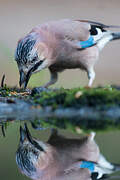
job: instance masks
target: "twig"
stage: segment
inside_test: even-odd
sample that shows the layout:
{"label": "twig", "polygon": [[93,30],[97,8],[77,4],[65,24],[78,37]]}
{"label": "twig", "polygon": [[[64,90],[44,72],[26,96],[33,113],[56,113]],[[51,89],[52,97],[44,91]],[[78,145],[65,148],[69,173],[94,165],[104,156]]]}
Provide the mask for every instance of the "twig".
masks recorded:
{"label": "twig", "polygon": [[5,87],[4,86],[5,74],[4,74],[1,81],[1,87]]}

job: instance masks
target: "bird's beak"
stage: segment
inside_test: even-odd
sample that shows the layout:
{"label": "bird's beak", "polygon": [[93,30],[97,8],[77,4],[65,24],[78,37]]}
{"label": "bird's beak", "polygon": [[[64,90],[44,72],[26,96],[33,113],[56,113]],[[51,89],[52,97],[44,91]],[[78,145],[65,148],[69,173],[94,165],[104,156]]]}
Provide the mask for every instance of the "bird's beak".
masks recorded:
{"label": "bird's beak", "polygon": [[32,144],[34,144],[34,140],[33,140],[28,128],[26,122],[24,125],[24,131],[26,134],[28,141]]}
{"label": "bird's beak", "polygon": [[23,86],[24,90],[26,88],[29,80],[32,73],[32,71],[28,71],[27,75],[22,71],[20,71],[20,78],[19,83],[20,87]]}
{"label": "bird's beak", "polygon": [[26,88],[30,78],[33,72],[34,73],[37,69],[43,62],[43,60],[41,60],[33,66],[27,73],[26,75],[21,69],[20,74],[20,79],[19,84],[21,88],[22,84],[24,88]]}
{"label": "bird's beak", "polygon": [[20,87],[21,87],[25,80],[25,75],[23,71],[20,71],[20,78],[19,83]]}
{"label": "bird's beak", "polygon": [[20,78],[19,82],[20,88],[22,85],[25,89],[26,79],[26,74],[22,71],[20,71]]}
{"label": "bird's beak", "polygon": [[33,144],[33,140],[31,135],[29,131],[26,123],[24,125],[24,130],[20,125],[20,141],[22,144],[25,140],[26,139],[32,144]]}

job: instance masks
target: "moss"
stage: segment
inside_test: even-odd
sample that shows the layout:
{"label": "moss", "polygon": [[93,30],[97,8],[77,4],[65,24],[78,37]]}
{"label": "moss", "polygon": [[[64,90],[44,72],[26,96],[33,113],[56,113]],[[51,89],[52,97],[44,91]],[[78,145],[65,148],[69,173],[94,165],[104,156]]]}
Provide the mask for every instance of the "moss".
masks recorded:
{"label": "moss", "polygon": [[[4,87],[0,87],[0,97],[18,97],[19,98],[24,92],[25,94],[25,90],[24,89],[20,89],[16,87],[12,87],[12,88],[5,85]],[[21,93],[22,93],[22,94],[21,95]]]}
{"label": "moss", "polygon": [[[59,107],[65,108],[70,107],[78,108],[87,107],[91,107],[95,109],[100,111],[104,111],[111,107],[120,107],[120,91],[115,88],[109,87],[106,87],[102,88],[92,88],[90,89],[84,88],[64,89],[62,88],[56,91],[48,92],[42,92],[41,94],[37,94],[33,97],[33,101],[38,104],[42,105],[44,107],[49,106],[47,105],[52,106],[53,110],[57,109]],[[87,131],[93,129],[97,131],[103,129],[101,130],[105,130],[115,128],[120,129],[119,120],[118,121],[114,121],[105,117],[97,119],[90,120],[88,116],[88,119],[80,119],[78,116],[78,119],[66,119],[68,118],[57,119],[53,118],[52,120],[44,120],[42,125],[49,126],[53,126],[65,129],[69,129],[73,131],[76,131],[76,127],[82,127],[83,130]]]}
{"label": "moss", "polygon": [[[92,107],[96,112],[96,110],[101,111],[105,111],[110,108],[116,107],[120,107],[120,90],[110,87],[103,87],[87,89],[88,88],[82,88],[66,89],[62,88],[57,90],[51,90],[46,92],[42,92],[39,94],[34,94],[36,95],[32,96],[29,94],[25,96],[23,95],[24,91],[23,89],[14,88],[10,88],[6,86],[2,87],[4,88],[0,88],[0,96],[3,97],[11,97],[22,98],[29,101],[36,109],[38,104],[44,108],[44,107],[48,106],[52,107],[53,111],[59,108],[69,108],[67,107],[78,109],[84,107]],[[39,120],[42,127],[57,127],[63,129],[69,129],[75,132],[77,127],[84,129],[85,131],[92,130],[90,129],[98,130],[102,129],[103,130],[107,129],[116,128],[120,129],[120,119],[118,119],[114,121],[110,119],[105,117],[91,120],[88,115],[87,119],[74,118],[76,119],[72,118],[67,119],[67,118],[58,119],[54,118],[42,119]],[[33,122],[37,125],[37,120]]]}
{"label": "moss", "polygon": [[[41,92],[40,94],[35,94],[34,96],[30,96],[29,92],[27,98],[33,101],[33,103],[42,105],[44,107],[49,105],[53,107],[55,110],[58,106],[67,107],[72,107],[79,108],[85,106],[97,107],[98,108],[105,105],[106,107],[110,107],[111,106],[116,105],[120,106],[120,91],[115,88],[107,87],[103,88],[90,88],[92,89],[82,88],[66,89],[62,88],[57,90],[45,92]],[[23,89],[19,89],[15,87],[12,88],[5,86],[1,88],[0,89],[0,96],[3,97],[9,97],[11,96],[20,97],[18,96],[25,92]],[[77,96],[77,92],[79,94],[78,92],[80,92],[80,95]]]}
{"label": "moss", "polygon": [[63,89],[63,88],[57,90],[45,92],[41,92],[40,94],[35,94],[34,96],[30,96],[30,94],[24,94],[25,92],[23,89],[19,89],[15,87],[14,88],[10,88],[6,86],[2,87],[4,88],[0,88],[0,96],[3,97],[14,97],[28,99],[34,104],[32,105],[39,104],[44,107],[49,106],[50,106],[54,109],[56,109],[59,107],[65,108],[67,107],[71,107],[78,108],[86,106],[91,107],[97,108],[99,110],[104,109],[115,106],[120,106],[120,91],[115,88],[108,87],[106,88],[93,88],[89,89],[85,88]]}
{"label": "moss", "polygon": [[[33,101],[38,104],[42,105],[44,107],[48,105],[50,105],[54,108],[56,108],[59,106],[66,107],[70,107],[79,108],[84,106],[88,106],[92,107],[101,108],[104,106],[109,107],[115,105],[116,105],[120,106],[120,91],[114,88],[115,89],[107,88],[97,88],[87,89],[83,88],[67,89],[63,89],[63,88],[56,91],[51,92],[42,92],[40,95],[38,94],[33,97]],[[77,92],[81,92],[81,95],[77,97],[76,96]]]}
{"label": "moss", "polygon": [[[70,131],[79,133],[80,132],[90,132],[94,130],[94,131],[99,132],[107,131],[116,130],[120,129],[120,124],[114,123],[111,120],[107,119],[97,121],[97,123],[93,122],[95,121],[84,120],[80,120],[80,119],[76,121],[73,120],[75,119],[69,119],[65,118],[59,119],[54,118],[50,119],[46,119],[48,120],[42,119],[34,121],[34,126],[35,124],[37,130],[37,126],[39,129],[39,126],[43,128],[54,128],[65,129]],[[40,124],[38,123],[39,121],[40,123]]]}

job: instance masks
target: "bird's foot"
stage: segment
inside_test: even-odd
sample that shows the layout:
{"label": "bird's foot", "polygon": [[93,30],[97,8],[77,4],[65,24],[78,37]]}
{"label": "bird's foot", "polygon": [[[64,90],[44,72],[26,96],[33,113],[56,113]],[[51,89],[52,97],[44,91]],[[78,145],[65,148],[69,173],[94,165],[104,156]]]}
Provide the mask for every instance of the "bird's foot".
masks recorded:
{"label": "bird's foot", "polygon": [[52,88],[40,87],[36,87],[32,89],[31,94],[33,97],[35,94],[39,94],[43,92],[57,91],[59,89],[55,88],[54,89]]}
{"label": "bird's foot", "polygon": [[32,96],[36,94],[39,94],[43,92],[47,92],[51,91],[51,89],[43,87],[36,87],[32,89],[31,94]]}

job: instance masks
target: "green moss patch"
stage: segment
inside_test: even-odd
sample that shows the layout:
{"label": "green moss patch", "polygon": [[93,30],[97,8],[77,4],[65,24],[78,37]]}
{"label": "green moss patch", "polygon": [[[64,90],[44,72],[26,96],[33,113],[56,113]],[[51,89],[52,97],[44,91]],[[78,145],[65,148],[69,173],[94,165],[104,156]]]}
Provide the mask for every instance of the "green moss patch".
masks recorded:
{"label": "green moss patch", "polygon": [[[0,97],[5,98],[11,99],[13,96],[15,101],[15,106],[17,106],[16,100],[19,99],[25,100],[26,103],[29,104],[30,108],[27,113],[30,114],[31,110],[35,110],[34,119],[35,125],[37,121],[36,118],[36,112],[38,113],[37,117],[38,121],[42,127],[57,127],[63,129],[69,129],[74,131],[77,129],[82,129],[89,130],[93,129],[96,130],[100,130],[114,128],[120,128],[120,90],[116,88],[109,87],[89,88],[83,88],[65,89],[63,88],[55,90],[49,89],[47,91],[43,91],[37,94],[31,95],[29,90],[29,92],[22,89],[14,88],[10,88],[6,86],[0,88]],[[52,116],[45,116],[48,118],[40,118],[42,113],[46,115],[49,114]],[[67,110],[67,115],[71,115],[68,118],[65,114]],[[75,110],[72,115],[71,114],[72,110]],[[27,117],[26,110],[25,112],[25,117]],[[4,101],[10,103],[13,101]],[[45,109],[49,109],[48,111]]]}
{"label": "green moss patch", "polygon": [[114,88],[110,88],[94,88],[88,89],[84,88],[66,89],[61,88],[61,89],[55,91],[43,92],[39,94],[34,95],[33,99],[34,103],[36,103],[41,105],[44,107],[49,105],[53,107],[55,109],[59,107],[64,107],[62,108],[70,107],[79,108],[84,106],[88,106],[93,107],[100,109],[103,107],[105,108],[105,106],[108,107],[115,105],[116,105],[120,106],[120,91]]}

